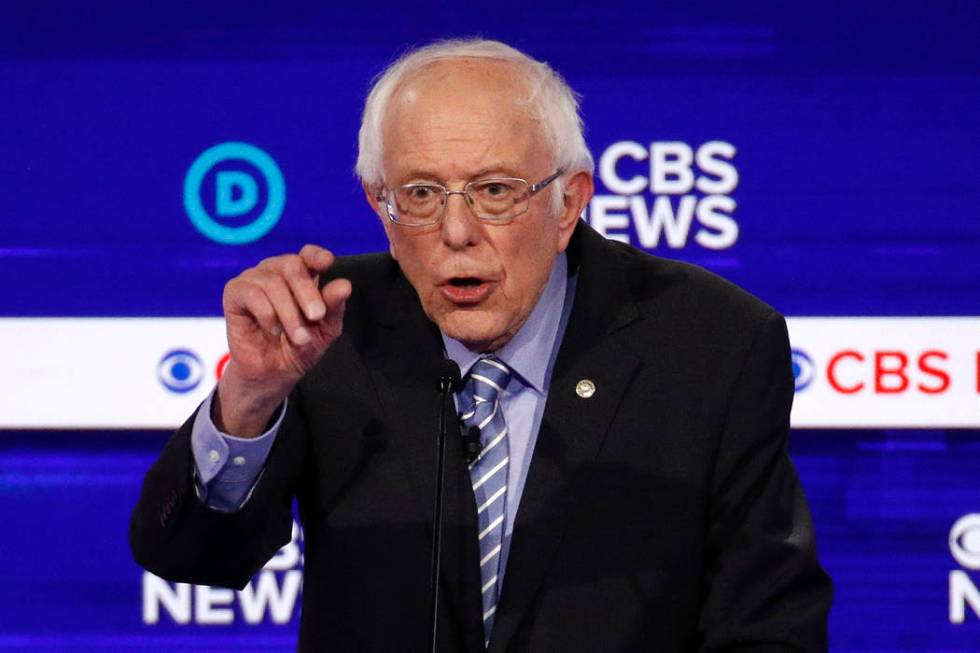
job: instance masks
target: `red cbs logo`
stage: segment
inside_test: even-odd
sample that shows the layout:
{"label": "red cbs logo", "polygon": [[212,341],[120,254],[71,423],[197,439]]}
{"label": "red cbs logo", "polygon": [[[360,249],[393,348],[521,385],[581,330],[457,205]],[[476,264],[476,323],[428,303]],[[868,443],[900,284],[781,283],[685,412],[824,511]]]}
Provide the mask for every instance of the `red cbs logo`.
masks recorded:
{"label": "red cbs logo", "polygon": [[945,368],[950,356],[945,350],[933,349],[914,354],[899,350],[877,350],[865,353],[851,349],[837,352],[829,361],[826,371],[828,382],[838,392],[844,394],[857,394],[865,391],[880,395],[901,394],[910,392],[936,396],[945,392],[951,387],[951,376]]}

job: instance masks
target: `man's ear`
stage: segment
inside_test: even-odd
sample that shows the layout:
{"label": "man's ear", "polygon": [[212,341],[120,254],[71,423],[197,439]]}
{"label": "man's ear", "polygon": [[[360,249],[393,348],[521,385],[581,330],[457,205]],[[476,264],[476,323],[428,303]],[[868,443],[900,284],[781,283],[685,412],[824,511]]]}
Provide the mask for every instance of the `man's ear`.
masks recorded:
{"label": "man's ear", "polygon": [[362,188],[366,198],[373,212],[377,215],[384,221],[387,220],[386,210],[379,200],[378,197],[381,191],[380,187],[376,186],[369,186],[366,182],[362,182]]}
{"label": "man's ear", "polygon": [[565,250],[578,221],[594,193],[594,181],[592,175],[583,169],[572,174],[566,181],[563,190],[563,201],[562,208],[559,218],[559,253]]}
{"label": "man's ear", "polygon": [[389,250],[393,258],[397,260],[396,250],[391,231],[392,227],[392,223],[388,217],[387,210],[381,200],[377,199],[381,191],[381,186],[370,186],[366,183],[362,182],[362,188],[366,198],[374,213],[379,217],[389,242]]}

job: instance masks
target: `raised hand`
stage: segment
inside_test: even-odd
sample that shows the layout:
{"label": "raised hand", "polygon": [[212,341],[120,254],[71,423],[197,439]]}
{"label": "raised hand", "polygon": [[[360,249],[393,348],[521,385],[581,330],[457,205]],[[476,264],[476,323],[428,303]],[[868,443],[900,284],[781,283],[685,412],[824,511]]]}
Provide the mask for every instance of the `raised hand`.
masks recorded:
{"label": "raised hand", "polygon": [[327,250],[315,245],[305,245],[299,253],[267,258],[255,267],[246,270],[225,285],[223,300],[230,359],[219,383],[215,419],[218,428],[237,437],[254,437],[262,433],[271,415],[300,378],[313,367],[342,332],[344,308],[351,291],[350,281],[336,278],[319,290],[318,275],[334,263],[334,255]]}

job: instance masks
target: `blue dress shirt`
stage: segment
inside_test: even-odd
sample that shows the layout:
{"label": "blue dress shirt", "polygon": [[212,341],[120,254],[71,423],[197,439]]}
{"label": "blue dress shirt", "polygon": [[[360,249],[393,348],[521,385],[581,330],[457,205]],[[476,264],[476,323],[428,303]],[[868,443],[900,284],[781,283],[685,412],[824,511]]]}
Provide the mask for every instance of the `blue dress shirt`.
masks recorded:
{"label": "blue dress shirt", "polygon": [[[504,533],[502,538],[498,577],[499,587],[503,585],[515,519],[541,422],[550,385],[553,367],[572,303],[574,280],[568,280],[566,256],[562,253],[557,259],[542,294],[524,325],[509,341],[493,354],[511,369],[512,374],[507,385],[498,396],[508,431],[509,459]],[[446,355],[458,364],[464,379],[481,355],[468,349],[462,343],[442,334]]]}
{"label": "blue dress shirt", "polygon": [[[509,459],[505,528],[501,549],[500,582],[502,586],[515,520],[546,402],[554,365],[570,312],[575,289],[575,277],[568,278],[566,257],[564,253],[558,256],[540,297],[524,325],[495,355],[509,366],[512,372],[509,383],[499,397],[508,429]],[[285,402],[273,426],[259,437],[251,439],[238,438],[218,431],[211,418],[212,392],[199,409],[193,426],[191,440],[198,482],[197,487],[200,498],[211,508],[227,512],[239,509],[247,499],[261,474],[265,460],[279,430],[285,410]],[[462,343],[442,334],[446,355],[458,364],[464,378],[480,355],[467,349]]]}

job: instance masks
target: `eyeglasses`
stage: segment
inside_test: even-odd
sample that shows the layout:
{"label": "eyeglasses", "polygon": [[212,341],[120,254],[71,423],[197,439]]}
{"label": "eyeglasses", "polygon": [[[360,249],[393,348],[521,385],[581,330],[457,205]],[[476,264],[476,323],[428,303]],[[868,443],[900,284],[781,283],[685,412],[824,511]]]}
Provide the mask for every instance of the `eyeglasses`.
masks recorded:
{"label": "eyeglasses", "polygon": [[415,183],[403,185],[390,190],[382,189],[376,198],[379,202],[384,202],[388,217],[393,223],[406,226],[421,227],[439,223],[444,217],[449,195],[462,195],[474,216],[485,222],[496,224],[506,223],[528,211],[530,198],[550,184],[562,174],[563,170],[558,171],[534,185],[523,179],[506,177],[481,179],[467,183],[462,190],[451,191],[439,184],[429,183]]}

